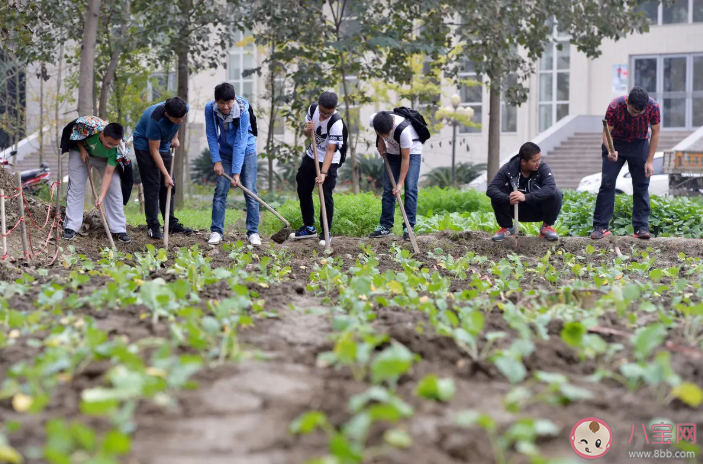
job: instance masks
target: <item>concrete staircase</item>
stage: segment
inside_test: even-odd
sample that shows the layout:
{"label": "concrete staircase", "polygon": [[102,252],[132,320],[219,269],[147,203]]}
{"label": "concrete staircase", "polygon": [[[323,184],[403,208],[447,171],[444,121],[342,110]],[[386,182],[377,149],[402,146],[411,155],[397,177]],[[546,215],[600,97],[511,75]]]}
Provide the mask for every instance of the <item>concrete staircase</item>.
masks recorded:
{"label": "concrete staircase", "polygon": [[[602,132],[577,132],[543,157],[544,161],[550,165],[560,189],[575,189],[583,177],[600,172],[602,167],[601,145],[602,141]],[[667,131],[661,130],[657,151],[664,151],[673,147],[693,132],[691,131]]]}

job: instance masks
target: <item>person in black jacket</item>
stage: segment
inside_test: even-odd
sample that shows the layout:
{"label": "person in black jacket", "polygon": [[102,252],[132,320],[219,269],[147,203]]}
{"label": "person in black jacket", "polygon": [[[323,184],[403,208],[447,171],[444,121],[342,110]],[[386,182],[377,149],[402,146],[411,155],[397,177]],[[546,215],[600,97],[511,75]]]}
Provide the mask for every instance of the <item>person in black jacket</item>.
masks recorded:
{"label": "person in black jacket", "polygon": [[[519,153],[502,166],[487,188],[486,195],[490,197],[492,205],[500,230],[492,237],[492,241],[502,241],[506,236],[515,235],[513,223],[514,213],[514,205],[518,203],[518,221],[523,222],[534,222],[541,221],[540,237],[552,241],[557,240],[558,236],[553,226],[561,210],[563,195],[556,185],[554,177],[548,165],[541,162],[541,148],[532,142],[526,142],[520,149]],[[518,191],[513,191],[516,184]]]}

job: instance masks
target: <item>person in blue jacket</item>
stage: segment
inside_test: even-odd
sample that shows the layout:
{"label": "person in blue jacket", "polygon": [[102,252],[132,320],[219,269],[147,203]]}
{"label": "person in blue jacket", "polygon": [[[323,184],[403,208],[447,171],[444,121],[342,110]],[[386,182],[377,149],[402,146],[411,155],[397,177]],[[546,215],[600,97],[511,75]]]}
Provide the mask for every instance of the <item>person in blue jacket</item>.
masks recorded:
{"label": "person in blue jacket", "polygon": [[[256,137],[252,129],[250,106],[245,98],[235,95],[234,87],[227,82],[215,86],[214,99],[206,104],[205,109],[206,135],[215,172],[218,176],[213,199],[211,233],[208,242],[211,246],[219,243],[223,240],[226,200],[230,186],[236,187],[240,184],[257,196],[257,166]],[[258,233],[259,217],[259,204],[254,198],[245,194],[247,214],[246,223],[248,241],[254,246],[261,246],[261,239]],[[232,178],[232,183],[221,174],[225,173]]]}

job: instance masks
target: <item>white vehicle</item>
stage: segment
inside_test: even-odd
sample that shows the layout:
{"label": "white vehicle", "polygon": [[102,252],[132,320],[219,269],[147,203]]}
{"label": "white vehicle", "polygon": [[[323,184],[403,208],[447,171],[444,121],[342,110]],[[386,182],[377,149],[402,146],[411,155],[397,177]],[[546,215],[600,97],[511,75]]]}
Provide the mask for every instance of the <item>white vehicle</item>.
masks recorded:
{"label": "white vehicle", "polygon": [[[669,175],[664,173],[663,164],[663,152],[656,152],[653,161],[654,174],[650,177],[649,192],[651,195],[668,196],[669,188]],[[619,194],[622,193],[629,195],[633,195],[632,179],[626,162],[623,166],[616,181],[615,191]],[[602,175],[601,173],[597,173],[582,178],[576,190],[597,194],[600,188]]]}

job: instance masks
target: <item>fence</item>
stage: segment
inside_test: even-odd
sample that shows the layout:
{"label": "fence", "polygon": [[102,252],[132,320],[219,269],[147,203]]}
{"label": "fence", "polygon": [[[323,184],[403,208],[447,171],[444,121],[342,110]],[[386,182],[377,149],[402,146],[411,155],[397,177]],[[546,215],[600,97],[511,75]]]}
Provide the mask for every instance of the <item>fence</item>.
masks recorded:
{"label": "fence", "polygon": [[[41,202],[32,207],[27,199],[26,194],[23,190],[20,174],[17,173],[18,186],[13,195],[6,195],[5,189],[0,189],[0,209],[2,232],[2,260],[16,261],[19,257],[27,261],[49,259],[48,265],[54,264],[59,254],[59,238],[62,226],[59,202],[54,203],[54,195],[58,198],[59,180],[50,185],[50,201],[48,205]],[[34,209],[34,215],[42,214],[46,208],[46,216],[40,227],[32,213]],[[49,244],[53,236],[55,240],[55,251],[53,256],[49,255]],[[7,217],[15,222],[8,231]],[[47,229],[52,218],[52,209],[54,209],[53,219],[49,228]],[[15,207],[15,214],[12,213],[13,203]]]}

